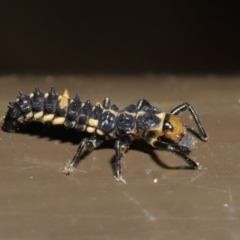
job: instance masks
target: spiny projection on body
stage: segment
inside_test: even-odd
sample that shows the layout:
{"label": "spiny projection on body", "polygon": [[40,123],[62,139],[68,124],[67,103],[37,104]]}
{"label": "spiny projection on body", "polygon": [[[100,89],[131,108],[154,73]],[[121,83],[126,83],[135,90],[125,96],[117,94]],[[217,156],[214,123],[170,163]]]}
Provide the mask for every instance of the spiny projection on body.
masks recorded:
{"label": "spiny projection on body", "polygon": [[81,141],[76,153],[72,159],[64,168],[63,173],[67,175],[72,171],[85,151],[91,151],[101,145],[104,141],[112,139],[115,140],[114,148],[116,152],[114,164],[114,176],[117,181],[125,182],[121,174],[121,159],[123,155],[129,147],[131,142],[137,139],[142,138],[153,147],[158,149],[170,151],[181,157],[189,166],[184,166],[172,167],[176,169],[198,169],[198,164],[188,157],[189,154],[195,146],[196,141],[187,131],[187,127],[183,125],[177,115],[181,112],[188,110],[192,116],[199,130],[198,136],[201,140],[206,141],[208,137],[194,108],[187,103],[183,103],[175,108],[169,113],[164,112],[150,105],[147,100],[141,99],[135,104],[131,104],[127,107],[121,110],[115,105],[111,105],[109,98],[105,98],[102,103],[99,102],[94,105],[89,100],[82,102],[77,94],[75,98],[71,99],[66,88],[62,95],[58,95],[53,86],[48,93],[44,93],[36,86],[35,91],[28,95],[24,94],[21,90],[15,102],[9,102],[8,110],[2,127],[6,132],[13,132],[18,130],[20,124],[26,123],[30,121],[40,121],[44,123],[50,122],[53,125],[63,125],[67,128],[73,128],[77,131],[81,132],[86,131],[92,136]]}

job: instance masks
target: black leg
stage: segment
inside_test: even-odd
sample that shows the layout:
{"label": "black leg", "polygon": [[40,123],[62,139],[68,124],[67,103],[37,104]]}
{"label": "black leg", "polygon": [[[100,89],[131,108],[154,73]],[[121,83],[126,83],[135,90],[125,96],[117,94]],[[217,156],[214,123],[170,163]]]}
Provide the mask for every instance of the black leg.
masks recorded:
{"label": "black leg", "polygon": [[170,113],[173,115],[177,115],[181,112],[188,110],[192,116],[198,128],[199,132],[199,136],[201,140],[206,141],[207,141],[208,137],[199,118],[196,112],[193,107],[189,104],[188,103],[184,103],[174,108]]}
{"label": "black leg", "polygon": [[115,146],[114,147],[116,152],[114,164],[114,176],[117,178],[119,178],[121,174],[121,159],[122,155],[121,150],[121,146],[122,144],[120,140],[118,140],[115,142]]}
{"label": "black leg", "polygon": [[73,158],[65,167],[63,171],[63,174],[69,175],[73,170],[76,165],[79,161],[82,153],[84,151],[91,151],[96,148],[100,146],[103,142],[103,139],[98,138],[95,136],[94,136],[90,138],[84,138],[81,142],[76,153]]}
{"label": "black leg", "polygon": [[146,100],[144,99],[140,99],[137,104],[137,109],[140,110],[144,107],[147,106],[151,107],[150,103]]}
{"label": "black leg", "polygon": [[192,160],[186,156],[190,151],[187,147],[179,146],[180,145],[164,142],[157,141],[153,143],[153,146],[159,149],[170,151],[181,157],[189,166],[182,166],[172,167],[172,169],[188,169],[193,170],[198,169],[198,165]]}
{"label": "black leg", "polygon": [[122,178],[121,171],[121,159],[124,154],[127,150],[129,146],[130,142],[130,140],[129,139],[125,139],[123,140],[116,140],[115,143],[114,147],[116,151],[116,153],[114,163],[114,176],[117,181],[120,181],[126,184],[126,181]]}

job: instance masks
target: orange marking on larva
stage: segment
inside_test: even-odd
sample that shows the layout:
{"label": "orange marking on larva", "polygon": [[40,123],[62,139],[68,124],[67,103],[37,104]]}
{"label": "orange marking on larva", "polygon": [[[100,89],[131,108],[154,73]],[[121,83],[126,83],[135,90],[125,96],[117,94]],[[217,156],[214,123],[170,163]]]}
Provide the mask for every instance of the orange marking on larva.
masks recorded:
{"label": "orange marking on larva", "polygon": [[173,127],[173,130],[168,130],[165,135],[170,139],[176,142],[180,141],[185,134],[186,130],[186,129],[181,122],[180,119],[174,116],[171,116],[169,119],[169,121]]}
{"label": "orange marking on larva", "polygon": [[90,126],[86,128],[86,131],[89,133],[94,133],[95,132],[95,128],[94,127],[90,127]]}
{"label": "orange marking on larva", "polygon": [[100,122],[96,119],[94,119],[90,118],[88,121],[88,125],[92,127],[97,127],[98,126],[98,122]]}
{"label": "orange marking on larva", "polygon": [[65,89],[63,95],[64,96],[69,99],[70,97],[69,98],[69,93],[67,89]]}
{"label": "orange marking on larva", "polygon": [[52,123],[54,125],[60,125],[64,123],[65,121],[65,117],[57,117],[56,119],[55,117]]}
{"label": "orange marking on larva", "polygon": [[43,117],[42,121],[45,122],[51,122],[54,118],[54,114],[48,114],[44,116]]}
{"label": "orange marking on larva", "polygon": [[103,104],[103,101],[98,101],[95,105],[95,106],[100,105],[102,108]]}
{"label": "orange marking on larva", "polygon": [[96,132],[98,135],[103,136],[104,134],[104,132],[99,129],[97,129]]}
{"label": "orange marking on larva", "polygon": [[24,116],[26,117],[24,118],[29,119],[33,117],[33,112],[32,111],[28,113]]}
{"label": "orange marking on larva", "polygon": [[68,106],[69,94],[68,90],[66,88],[63,94],[59,103],[60,108],[62,109]]}
{"label": "orange marking on larva", "polygon": [[45,112],[41,111],[37,113],[34,113],[34,116],[33,116],[35,120],[39,119],[43,117],[44,113]]}

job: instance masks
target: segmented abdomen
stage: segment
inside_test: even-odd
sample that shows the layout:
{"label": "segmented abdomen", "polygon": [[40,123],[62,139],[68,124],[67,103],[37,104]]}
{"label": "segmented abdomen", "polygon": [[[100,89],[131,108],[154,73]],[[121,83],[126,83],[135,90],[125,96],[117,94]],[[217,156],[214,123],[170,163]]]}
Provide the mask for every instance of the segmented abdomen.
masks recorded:
{"label": "segmented abdomen", "polygon": [[50,122],[54,125],[58,125],[62,124],[67,128],[74,128],[78,131],[86,131],[90,133],[94,133],[100,135],[106,135],[113,139],[125,134],[135,134],[140,130],[144,131],[157,128],[161,123],[162,118],[158,115],[163,113],[155,108],[149,107],[139,110],[135,104],[132,104],[123,110],[121,112],[116,105],[105,104],[97,103],[94,107],[89,100],[82,102],[77,94],[74,99],[70,99],[69,94],[66,89],[62,95],[58,95],[52,86],[49,93],[44,93],[37,87],[35,87],[35,91],[29,95],[29,96],[20,91],[16,101],[9,103],[9,109],[4,121],[3,128],[5,131],[12,132],[17,130],[21,122],[30,121],[32,120],[46,122]]}

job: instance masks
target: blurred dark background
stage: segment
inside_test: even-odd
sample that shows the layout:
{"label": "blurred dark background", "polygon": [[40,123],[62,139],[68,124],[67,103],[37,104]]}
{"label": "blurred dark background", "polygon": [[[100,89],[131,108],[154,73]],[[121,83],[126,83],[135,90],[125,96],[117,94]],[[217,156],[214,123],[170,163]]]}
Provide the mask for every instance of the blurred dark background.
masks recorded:
{"label": "blurred dark background", "polygon": [[7,74],[11,73],[24,74],[142,74],[149,73],[160,74],[232,74],[239,73],[240,53],[240,1],[186,1],[141,1],[48,1],[44,0],[38,1],[2,1],[0,9],[0,27],[1,31],[0,44],[0,74]]}

